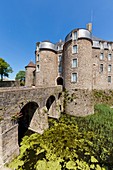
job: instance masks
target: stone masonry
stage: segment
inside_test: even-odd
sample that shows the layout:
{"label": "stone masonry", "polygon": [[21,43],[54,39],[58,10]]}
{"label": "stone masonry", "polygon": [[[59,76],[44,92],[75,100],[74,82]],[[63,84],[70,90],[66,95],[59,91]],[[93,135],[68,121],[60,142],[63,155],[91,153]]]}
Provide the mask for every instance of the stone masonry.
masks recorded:
{"label": "stone masonry", "polygon": [[[60,102],[59,94],[62,92],[62,87],[60,86],[44,88],[6,88],[8,89],[2,88],[0,91],[0,166],[4,164],[5,163],[9,162],[15,157],[19,154],[18,133],[18,132],[23,130],[20,128],[24,125],[24,129],[26,128],[39,133],[43,133],[43,131],[49,127],[48,122],[48,117],[52,117],[59,118],[60,115],[62,102]],[[18,113],[22,113],[22,117],[18,118]],[[51,110],[53,110],[54,108],[54,114],[51,114]],[[54,100],[51,102],[52,97],[50,96],[54,96]],[[47,103],[48,99],[50,101],[48,105]],[[19,126],[18,128],[18,124],[19,122]]]}

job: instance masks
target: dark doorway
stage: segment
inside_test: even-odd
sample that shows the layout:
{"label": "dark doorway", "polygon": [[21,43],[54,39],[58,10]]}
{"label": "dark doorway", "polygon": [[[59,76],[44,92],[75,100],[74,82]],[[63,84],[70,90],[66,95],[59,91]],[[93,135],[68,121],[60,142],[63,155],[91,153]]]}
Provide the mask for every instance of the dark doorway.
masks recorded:
{"label": "dark doorway", "polygon": [[19,118],[18,122],[19,126],[18,127],[18,140],[19,146],[22,139],[27,131],[33,116],[37,108],[39,107],[37,103],[33,102],[30,102],[28,103],[22,108],[20,112],[22,116]]}
{"label": "dark doorway", "polygon": [[58,77],[57,80],[57,85],[63,85],[63,78],[62,77]]}
{"label": "dark doorway", "polygon": [[49,110],[52,104],[55,100],[55,97],[54,96],[50,96],[47,101],[46,104],[47,109]]}

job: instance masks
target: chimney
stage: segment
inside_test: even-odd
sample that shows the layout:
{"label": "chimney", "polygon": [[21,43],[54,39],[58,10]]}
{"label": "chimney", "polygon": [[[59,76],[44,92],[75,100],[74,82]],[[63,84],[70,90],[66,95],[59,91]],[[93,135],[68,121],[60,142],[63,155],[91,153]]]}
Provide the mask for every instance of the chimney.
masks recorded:
{"label": "chimney", "polygon": [[86,26],[87,30],[90,30],[88,31],[92,32],[92,23],[88,23]]}

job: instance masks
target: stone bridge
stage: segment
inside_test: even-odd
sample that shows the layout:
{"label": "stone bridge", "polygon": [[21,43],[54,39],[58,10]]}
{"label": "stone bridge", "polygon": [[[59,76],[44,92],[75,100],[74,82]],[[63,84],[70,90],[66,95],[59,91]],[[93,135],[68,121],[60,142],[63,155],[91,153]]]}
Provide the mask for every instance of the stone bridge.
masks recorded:
{"label": "stone bridge", "polygon": [[23,87],[21,88],[1,88],[0,91],[0,165],[1,165],[8,162],[13,159],[13,158],[19,154],[19,145],[21,141],[22,138],[25,134],[28,129],[39,133],[43,133],[43,131],[49,127],[48,122],[48,117],[59,118],[60,114],[63,110],[63,102],[61,96],[60,98],[62,91],[62,86],[53,86],[55,87],[36,88],[38,87],[27,88]]}

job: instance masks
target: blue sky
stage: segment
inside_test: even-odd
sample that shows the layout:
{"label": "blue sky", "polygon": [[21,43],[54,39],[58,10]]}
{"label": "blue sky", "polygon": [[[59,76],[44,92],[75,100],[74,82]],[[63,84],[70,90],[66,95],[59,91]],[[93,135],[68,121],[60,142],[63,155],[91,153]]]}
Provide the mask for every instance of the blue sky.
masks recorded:
{"label": "blue sky", "polygon": [[60,40],[60,39],[64,40],[65,36],[74,28],[85,28],[87,23],[91,21],[91,15],[92,13],[93,29],[93,35],[104,39],[113,41],[113,0],[55,0],[0,0],[0,57],[10,64],[14,72],[10,74],[10,79],[14,79],[17,72],[21,70],[24,70],[26,65],[31,61],[35,61],[35,54],[34,56],[36,42],[45,40],[49,40],[54,43]]}

